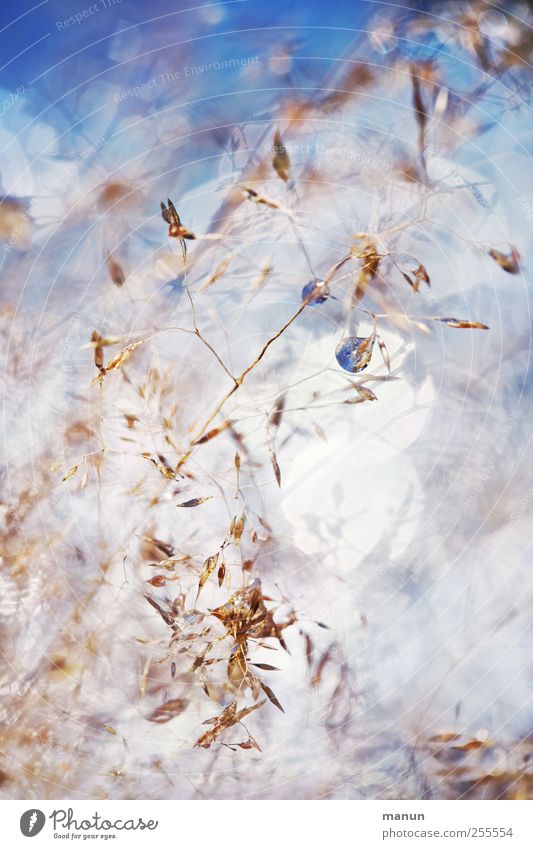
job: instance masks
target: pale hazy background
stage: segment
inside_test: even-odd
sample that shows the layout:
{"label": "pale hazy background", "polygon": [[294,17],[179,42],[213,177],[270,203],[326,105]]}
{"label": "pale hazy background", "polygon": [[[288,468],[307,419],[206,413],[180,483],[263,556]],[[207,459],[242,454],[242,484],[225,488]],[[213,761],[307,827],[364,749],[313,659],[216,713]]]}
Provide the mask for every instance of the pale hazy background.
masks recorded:
{"label": "pale hazy background", "polygon": [[[531,458],[530,300],[533,214],[530,95],[531,19],[525,3],[503,13],[485,4],[419,4],[419,10],[375,2],[274,4],[253,0],[197,6],[124,0],[67,24],[73,4],[52,0],[17,21],[2,20],[2,77],[0,248],[3,396],[1,624],[2,633],[0,790],[7,798],[522,798],[531,796],[532,671]],[[258,650],[253,659],[280,668],[263,674],[286,712],[269,703],[245,721],[263,751],[192,746],[230,698],[223,688],[223,663],[209,671],[219,683],[207,695],[181,654],[177,678],[170,676],[169,629],[142,595],[167,605],[183,591],[192,610],[202,562],[220,546],[235,510],[235,449],[242,461],[241,489],[248,511],[243,540],[227,553],[230,588],[209,580],[196,605],[205,615],[242,584],[241,560],[254,559],[252,574],[284,615],[292,605],[299,620],[284,632],[289,652]],[[232,428],[199,448],[186,467],[192,477],[169,483],[141,453],[175,462],[231,383],[212,353],[192,334],[157,332],[167,326],[193,327],[179,243],[168,238],[158,203],[169,196],[192,232],[223,234],[219,241],[188,242],[189,281],[198,327],[233,373],[240,374],[298,307],[312,270],[319,279],[350,250],[357,232],[377,235],[384,250],[413,255],[428,271],[432,285],[415,294],[388,260],[363,305],[380,313],[387,302],[397,316],[378,325],[392,360],[392,380],[377,349],[363,378],[378,400],[346,405],[356,392],[334,359],[335,346],[346,333],[369,335],[373,326],[363,313],[346,314],[359,262],[351,260],[327,302],[309,307],[273,345],[212,426],[231,420]],[[427,86],[426,187],[420,173],[410,68],[433,67],[434,87]],[[195,567],[158,588],[145,583],[154,573],[153,536],[194,557]],[[90,342],[92,330],[122,340],[104,350],[106,362],[134,339],[151,337],[99,387]],[[225,206],[240,182],[291,210],[298,230],[281,211],[249,202]],[[278,127],[290,156],[292,188],[271,167],[273,135]],[[163,725],[147,717],[170,698],[187,698],[187,709]],[[484,322],[491,330],[455,329],[423,318],[438,315]],[[487,252],[520,253],[520,273],[507,274]],[[266,425],[277,399],[286,390],[285,413],[274,432]],[[109,253],[124,268],[125,284],[114,285],[107,262]],[[192,509],[176,509],[176,503],[211,495],[212,500]],[[208,289],[204,284],[229,254],[229,267]],[[220,738],[230,744],[247,739],[238,726]],[[271,462],[272,449],[282,474],[278,488]],[[349,77],[357,61],[367,72]]]}

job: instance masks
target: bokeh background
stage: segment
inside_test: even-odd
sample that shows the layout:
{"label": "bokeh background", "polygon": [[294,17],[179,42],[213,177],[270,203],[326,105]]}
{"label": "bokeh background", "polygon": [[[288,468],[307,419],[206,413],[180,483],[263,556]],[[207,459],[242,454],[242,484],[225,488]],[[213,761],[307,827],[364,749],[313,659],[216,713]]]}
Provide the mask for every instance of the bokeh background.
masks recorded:
{"label": "bokeh background", "polygon": [[[1,635],[0,792],[7,798],[530,798],[532,793],[531,450],[530,307],[533,212],[531,153],[531,10],[526,3],[280,3],[251,0],[206,4],[104,0],[91,4],[47,0],[0,11],[0,233],[2,401],[0,620]],[[275,699],[224,731],[207,747],[194,745],[233,701],[240,709],[265,699],[228,667],[232,643],[210,612],[258,579],[272,621],[282,624],[285,649],[273,633],[248,642],[246,656]],[[369,368],[354,376],[339,368],[334,349],[345,336],[372,334],[372,317],[391,360],[389,371],[376,343]],[[195,240],[187,240],[187,258],[161,218],[160,203],[170,197]],[[331,278],[328,298],[302,307],[302,287],[325,278],[344,257],[347,261]],[[233,381],[255,364],[210,423],[213,437],[190,449]],[[131,343],[142,342],[102,378],[94,362],[99,337],[106,365]],[[437,315],[484,323],[489,330],[455,328],[433,320]],[[272,163],[277,132],[289,161],[286,179]],[[365,251],[380,257],[377,272],[363,286]],[[206,559],[217,554],[217,568],[197,594]],[[411,285],[420,264],[432,283]],[[289,322],[259,360],[260,351]]]}

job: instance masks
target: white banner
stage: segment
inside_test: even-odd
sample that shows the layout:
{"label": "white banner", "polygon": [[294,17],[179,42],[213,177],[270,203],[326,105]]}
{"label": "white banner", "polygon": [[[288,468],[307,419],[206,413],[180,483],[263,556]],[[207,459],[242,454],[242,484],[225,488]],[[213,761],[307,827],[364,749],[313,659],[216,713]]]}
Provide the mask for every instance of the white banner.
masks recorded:
{"label": "white banner", "polygon": [[31,802],[5,800],[2,807],[3,845],[7,847],[58,847],[66,842],[101,846],[103,841],[118,848],[154,846],[177,847],[205,846],[212,842],[214,849],[228,849],[249,844],[254,849],[271,849],[291,847],[298,849],[321,849],[333,845],[348,849],[382,847],[436,848],[441,847],[502,847],[530,849],[533,845],[533,803],[529,801],[390,801],[212,801],[208,810],[204,803],[195,801],[39,801]]}

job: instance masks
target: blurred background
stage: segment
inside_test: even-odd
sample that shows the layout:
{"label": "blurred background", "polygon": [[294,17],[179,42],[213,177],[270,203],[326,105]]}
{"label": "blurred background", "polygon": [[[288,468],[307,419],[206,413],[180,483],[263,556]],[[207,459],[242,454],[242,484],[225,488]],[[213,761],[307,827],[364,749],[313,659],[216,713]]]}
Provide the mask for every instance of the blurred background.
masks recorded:
{"label": "blurred background", "polygon": [[[532,29],[528,3],[499,7],[485,2],[277,4],[254,0],[198,4],[104,0],[91,4],[52,1],[0,11],[0,234],[2,398],[0,625],[2,639],[0,792],[7,798],[530,798],[532,794],[531,541],[531,278],[533,211],[531,96]],[[372,357],[364,369],[350,370],[337,348],[359,351],[365,339]]]}

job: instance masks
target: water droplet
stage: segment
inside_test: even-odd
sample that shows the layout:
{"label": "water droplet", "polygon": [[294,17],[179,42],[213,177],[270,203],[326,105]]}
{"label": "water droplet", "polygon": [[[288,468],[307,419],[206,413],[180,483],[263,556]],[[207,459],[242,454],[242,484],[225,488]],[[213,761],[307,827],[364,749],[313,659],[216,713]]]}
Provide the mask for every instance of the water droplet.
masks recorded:
{"label": "water droplet", "polygon": [[323,303],[327,300],[329,293],[328,287],[318,281],[312,280],[303,287],[301,295],[302,301],[306,301],[306,299],[316,291],[316,296],[309,301],[309,305],[315,305]]}
{"label": "water droplet", "polygon": [[375,336],[374,334],[368,337],[362,337],[352,336],[344,338],[336,347],[335,355],[338,363],[343,369],[351,373],[356,373],[361,371],[366,368],[371,359]]}

